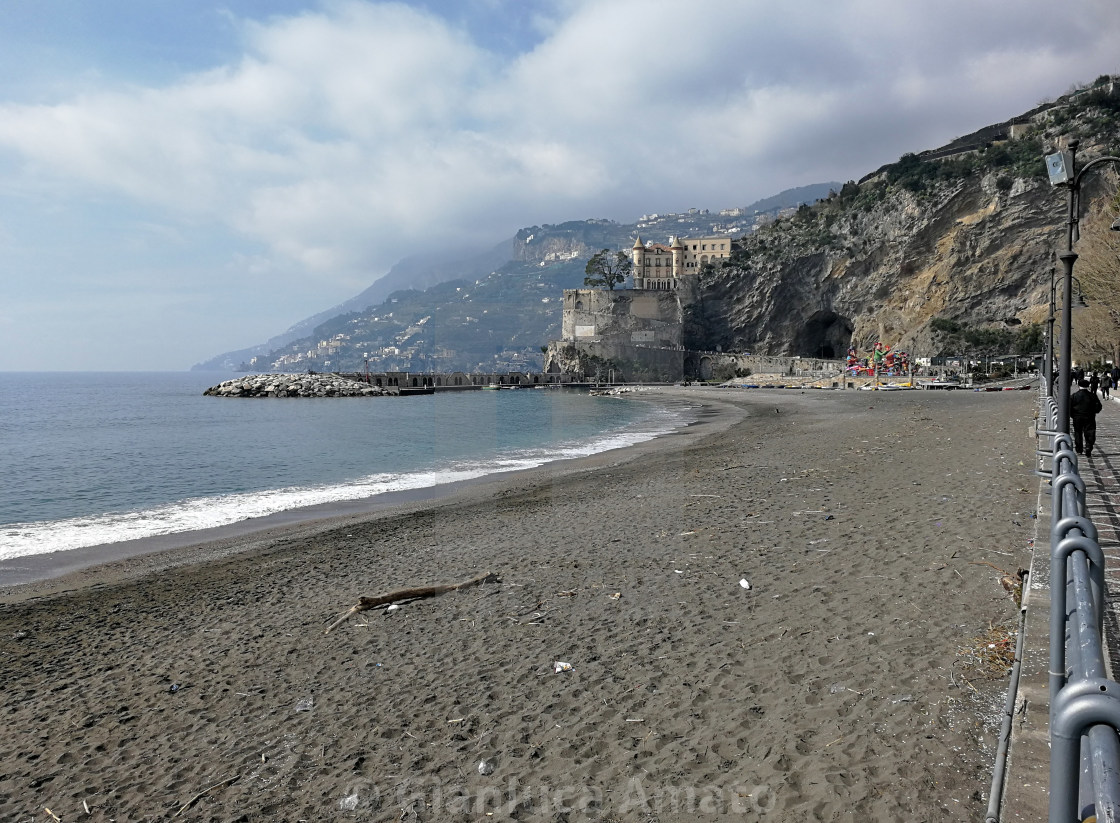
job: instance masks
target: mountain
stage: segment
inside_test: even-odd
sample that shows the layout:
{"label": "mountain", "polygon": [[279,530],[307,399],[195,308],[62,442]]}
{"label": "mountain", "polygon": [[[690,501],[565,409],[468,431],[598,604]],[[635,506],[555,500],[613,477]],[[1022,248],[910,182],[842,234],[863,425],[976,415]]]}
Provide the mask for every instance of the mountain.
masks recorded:
{"label": "mountain", "polygon": [[[988,126],[941,149],[907,156],[752,234],[704,284],[690,318],[687,348],[785,355],[842,357],[850,344],[865,352],[878,341],[922,355],[957,354],[987,350],[989,354],[1036,353],[1043,347],[1040,325],[1049,314],[1050,286],[1058,252],[1065,249],[1067,191],[1049,186],[1043,155],[1071,137],[1080,139],[1080,168],[1095,156],[1120,154],[1120,85],[1106,76],[1093,85],[1005,123]],[[1081,238],[1078,248],[1084,255],[1106,231],[1116,212],[1117,169],[1103,166],[1083,184]],[[1097,349],[1086,356],[1116,355],[1118,331],[1115,317]],[[1097,305],[1112,304],[1120,267],[1111,253],[1111,292],[1101,287]],[[1079,273],[1087,288],[1099,275],[1085,259]]]}
{"label": "mountain", "polygon": [[322,323],[340,315],[362,310],[382,303],[395,291],[411,288],[425,288],[457,277],[472,278],[484,276],[508,260],[511,240],[492,246],[416,255],[401,260],[385,275],[359,294],[336,306],[318,313],[297,323],[285,331],[256,346],[220,354],[192,367],[191,371],[234,371],[242,367],[246,362],[309,336]]}
{"label": "mountain", "polygon": [[[792,190],[744,208],[646,216],[631,225],[599,218],[523,228],[486,261],[493,269],[479,261],[472,274],[452,262],[431,261],[411,271],[405,260],[394,269],[411,287],[391,292],[380,304],[359,305],[381,295],[373,288],[349,303],[354,309],[317,322],[310,333],[267,347],[239,366],[251,370],[357,370],[367,363],[374,370],[504,371],[541,368],[541,345],[559,337],[562,289],[582,286],[584,262],[598,249],[628,249],[637,234],[647,241],[718,233],[741,237],[730,259],[701,272],[696,301],[681,307],[683,342],[689,351],[842,358],[851,344],[864,353],[878,340],[917,355],[1037,352],[1043,347],[1041,323],[1048,317],[1056,251],[1065,248],[1067,193],[1049,186],[1042,156],[1072,137],[1081,140],[1081,167],[1095,156],[1120,154],[1120,89],[1115,79],[1105,75],[1092,84],[1010,120],[986,126],[947,145],[903,157],[854,181]],[[1117,211],[1117,169],[1102,165],[1083,185],[1079,277],[1092,303],[1075,325],[1083,336],[1090,316],[1097,325],[1095,341],[1078,343],[1090,357],[1108,354],[1119,361],[1120,315],[1111,316],[1120,277],[1117,254],[1101,241]],[[446,280],[422,290],[414,286],[424,275]],[[1104,248],[1100,264],[1090,265],[1090,248]]]}
{"label": "mountain", "polygon": [[363,292],[340,305],[310,317],[260,345],[215,356],[192,370],[359,370],[368,362],[373,370],[459,370],[492,371],[540,368],[543,363],[540,347],[559,332],[562,290],[582,286],[586,260],[601,248],[630,249],[636,235],[664,242],[671,236],[718,234],[742,235],[753,231],[756,224],[828,195],[840,183],[825,183],[791,189],[751,205],[714,213],[696,208],[680,214],[647,215],[635,223],[623,224],[603,218],[521,228],[512,240],[479,249],[418,255],[401,261]]}

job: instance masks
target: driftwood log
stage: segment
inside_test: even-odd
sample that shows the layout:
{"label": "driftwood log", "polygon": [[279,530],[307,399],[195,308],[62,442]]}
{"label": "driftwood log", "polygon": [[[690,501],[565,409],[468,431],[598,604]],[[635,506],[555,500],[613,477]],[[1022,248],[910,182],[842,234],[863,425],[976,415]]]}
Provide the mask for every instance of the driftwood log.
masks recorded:
{"label": "driftwood log", "polygon": [[327,628],[324,634],[328,634],[346,621],[350,616],[370,609],[400,601],[421,599],[481,584],[502,582],[496,573],[485,573],[472,579],[457,583],[435,585],[400,589],[372,597],[361,597],[359,601]]}

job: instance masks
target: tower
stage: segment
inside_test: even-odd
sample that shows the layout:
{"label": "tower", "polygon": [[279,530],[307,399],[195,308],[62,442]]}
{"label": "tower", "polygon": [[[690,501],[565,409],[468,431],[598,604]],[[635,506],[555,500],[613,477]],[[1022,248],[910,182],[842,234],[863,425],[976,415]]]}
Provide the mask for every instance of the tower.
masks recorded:
{"label": "tower", "polygon": [[632,265],[634,289],[645,289],[644,265],[645,247],[640,238],[641,237],[637,235],[632,250]]}
{"label": "tower", "polygon": [[[679,237],[674,237],[670,246],[672,261],[671,272],[675,282],[684,274],[684,265],[685,247]],[[675,288],[678,283],[674,283]]]}

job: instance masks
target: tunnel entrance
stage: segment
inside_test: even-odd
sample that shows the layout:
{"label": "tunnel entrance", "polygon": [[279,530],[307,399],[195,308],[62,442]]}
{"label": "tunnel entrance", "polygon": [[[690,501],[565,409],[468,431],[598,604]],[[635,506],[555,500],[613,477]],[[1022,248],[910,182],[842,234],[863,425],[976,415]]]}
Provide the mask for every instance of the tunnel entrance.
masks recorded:
{"label": "tunnel entrance", "polygon": [[801,356],[825,359],[839,359],[845,357],[850,344],[853,326],[849,319],[831,311],[819,311],[808,319],[796,338],[794,345],[794,353]]}

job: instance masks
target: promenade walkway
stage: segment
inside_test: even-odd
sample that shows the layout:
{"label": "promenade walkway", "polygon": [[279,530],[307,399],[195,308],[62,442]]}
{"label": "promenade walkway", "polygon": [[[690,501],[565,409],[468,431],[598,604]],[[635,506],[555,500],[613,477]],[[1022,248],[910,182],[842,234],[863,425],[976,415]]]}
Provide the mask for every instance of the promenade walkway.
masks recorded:
{"label": "promenade walkway", "polygon": [[[1049,706],[1048,683],[1049,645],[1049,551],[1050,501],[1046,480],[1039,483],[1039,507],[1035,537],[1035,551],[1026,606],[1026,634],[1021,676],[1001,816],[1001,821],[1028,821],[1040,823],[1048,819],[1049,756],[1048,723]],[[1105,622],[1107,653],[1113,679],[1120,675],[1120,397],[1103,402],[1104,408],[1097,418],[1097,445],[1091,458],[1080,457],[1079,469],[1086,486],[1088,504],[1105,556],[1107,603]]]}

